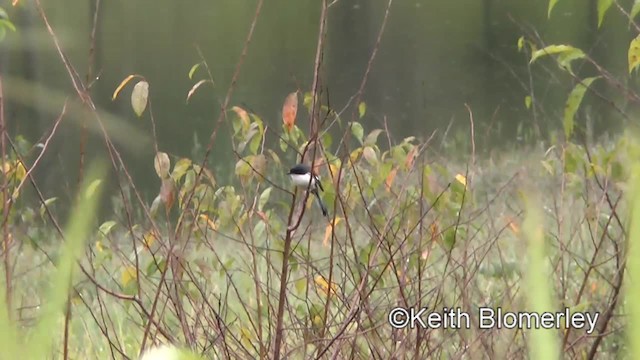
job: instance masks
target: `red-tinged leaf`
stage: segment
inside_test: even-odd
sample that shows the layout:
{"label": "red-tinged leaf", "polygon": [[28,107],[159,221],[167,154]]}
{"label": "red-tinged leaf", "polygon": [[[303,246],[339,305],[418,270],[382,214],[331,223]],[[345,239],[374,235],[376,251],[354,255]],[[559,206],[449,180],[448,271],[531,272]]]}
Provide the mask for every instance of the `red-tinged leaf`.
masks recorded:
{"label": "red-tinged leaf", "polygon": [[283,106],[282,112],[283,122],[286,127],[289,131],[293,128],[297,114],[298,102],[297,92],[293,92],[288,95],[285,100]]}
{"label": "red-tinged leaf", "polygon": [[162,180],[160,192],[160,197],[165,206],[165,209],[168,211],[173,205],[175,201],[175,184],[171,178],[166,178]]}
{"label": "red-tinged leaf", "polygon": [[395,168],[391,170],[385,181],[385,187],[387,191],[390,191],[393,183],[397,174],[397,168]]}
{"label": "red-tinged leaf", "polygon": [[249,115],[246,110],[238,106],[233,106],[232,109],[238,116],[241,120],[243,124],[243,127],[248,128],[250,125],[250,119]]}
{"label": "red-tinged leaf", "polygon": [[405,167],[407,170],[412,168],[415,162],[415,159],[417,154],[418,148],[417,146],[413,146],[409,152],[408,153],[405,162]]}
{"label": "red-tinged leaf", "polygon": [[209,80],[200,80],[192,87],[188,93],[186,101],[189,102],[189,100],[198,88],[202,85],[206,83],[210,83],[214,84]]}

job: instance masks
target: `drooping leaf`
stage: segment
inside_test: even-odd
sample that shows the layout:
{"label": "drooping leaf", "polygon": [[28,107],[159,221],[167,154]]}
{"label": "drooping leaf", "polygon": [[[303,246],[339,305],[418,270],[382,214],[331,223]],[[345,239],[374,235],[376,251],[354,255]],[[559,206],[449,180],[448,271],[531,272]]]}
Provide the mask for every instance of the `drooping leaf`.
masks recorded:
{"label": "drooping leaf", "polygon": [[357,140],[362,144],[364,135],[364,130],[362,126],[359,122],[352,122],[351,125],[351,129],[352,133]]}
{"label": "drooping leaf", "polygon": [[640,35],[631,41],[628,52],[628,56],[629,74],[636,68],[640,65]]}
{"label": "drooping leaf", "polygon": [[364,145],[366,145],[371,146],[376,145],[378,136],[384,131],[381,129],[375,129],[369,133],[366,137],[364,141]]}
{"label": "drooping leaf", "polygon": [[134,74],[130,74],[132,75],[128,75],[118,86],[115,90],[112,96],[112,101],[115,100],[121,91],[126,85],[129,81],[136,77],[138,77],[138,75]]}
{"label": "drooping leaf", "polygon": [[532,53],[530,63],[535,62],[538,58],[549,55],[563,54],[570,54],[573,60],[584,57],[584,53],[579,49],[569,45],[549,45]]}
{"label": "drooping leaf", "polygon": [[162,200],[160,195],[159,195],[155,197],[150,208],[150,214],[153,218],[156,215],[161,203],[162,203]]}
{"label": "drooping leaf", "polygon": [[325,234],[323,240],[323,246],[325,247],[329,247],[330,243],[331,236],[333,233],[334,226],[337,226],[338,224],[342,219],[343,218],[337,217],[335,219],[335,225],[330,222],[327,225],[325,229]]}
{"label": "drooping leaf", "polygon": [[598,18],[598,29],[601,25],[605,15],[613,3],[613,0],[598,0],[597,6]]}
{"label": "drooping leaf", "polygon": [[264,206],[268,201],[270,197],[271,192],[273,188],[271,187],[266,188],[261,194],[259,198],[258,206],[258,210],[262,211],[264,207]]}
{"label": "drooping leaf", "polygon": [[149,84],[145,81],[139,81],[134,87],[131,97],[131,104],[134,111],[138,117],[141,117],[146,108],[148,100],[148,96]]}
{"label": "drooping leaf", "polygon": [[254,156],[253,156],[251,160],[251,165],[253,169],[253,171],[252,171],[254,175],[258,180],[262,180],[266,170],[266,158],[264,154],[259,154]]}
{"label": "drooping leaf", "polygon": [[249,128],[250,124],[250,119],[249,115],[246,110],[240,107],[236,106],[232,107],[232,109],[236,114],[238,116],[238,120],[233,122],[234,132],[236,135],[241,129],[245,130]]}
{"label": "drooping leaf", "polygon": [[238,160],[235,166],[235,174],[242,179],[249,177],[252,171],[250,164],[249,166],[250,160],[253,156],[248,156],[248,157]]}
{"label": "drooping leaf", "polygon": [[57,199],[57,197],[51,197],[53,198],[46,199],[40,207],[40,215],[43,217],[45,213],[47,208],[51,206]]}
{"label": "drooping leaf", "polygon": [[173,206],[175,199],[175,184],[172,178],[168,177],[162,179],[160,194],[159,194],[163,203],[165,204],[165,208],[167,211]]}
{"label": "drooping leaf", "polygon": [[282,110],[282,115],[283,123],[288,131],[291,131],[295,122],[297,113],[298,103],[298,99],[297,92],[291,92],[285,99]]}
{"label": "drooping leaf", "polygon": [[209,80],[204,79],[199,81],[195,84],[193,86],[189,91],[187,96],[186,101],[188,103],[190,99],[199,87],[206,83],[209,83],[214,84]]}
{"label": "drooping leaf", "polygon": [[595,80],[600,77],[592,77],[590,78],[585,78],[582,82],[577,84],[571,92],[565,105],[565,108],[563,122],[563,126],[566,138],[570,138],[573,131],[574,125],[574,116],[579,107],[582,100],[587,89],[591,84]]}
{"label": "drooping leaf", "polygon": [[170,164],[170,160],[167,154],[163,152],[158,152],[154,159],[154,167],[157,174],[159,178],[164,179],[168,177],[169,175]]}
{"label": "drooping leaf", "polygon": [[375,151],[372,147],[368,146],[365,146],[363,150],[363,156],[368,163],[374,166],[377,162],[377,155]]}
{"label": "drooping leaf", "polygon": [[364,102],[360,102],[360,104],[358,106],[359,118],[362,119],[366,112],[366,103]]}

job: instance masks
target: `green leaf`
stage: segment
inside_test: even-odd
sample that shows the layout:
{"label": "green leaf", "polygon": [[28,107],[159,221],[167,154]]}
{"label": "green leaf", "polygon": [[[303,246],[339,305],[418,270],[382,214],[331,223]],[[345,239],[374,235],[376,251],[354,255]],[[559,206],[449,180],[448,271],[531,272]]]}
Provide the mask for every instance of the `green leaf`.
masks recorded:
{"label": "green leaf", "polygon": [[573,60],[584,57],[584,53],[580,49],[573,47],[569,45],[550,45],[532,53],[530,63],[535,62],[538,58],[549,55],[555,55],[564,53],[569,58]]}
{"label": "green leaf", "polygon": [[102,235],[107,236],[115,225],[116,225],[116,222],[114,221],[107,221],[100,225],[99,230]]}
{"label": "green leaf", "polygon": [[519,52],[521,52],[524,47],[525,43],[525,39],[524,36],[522,36],[518,39],[517,43],[517,47]]}
{"label": "green leaf", "polygon": [[598,0],[597,6],[598,16],[598,29],[601,25],[603,20],[606,13],[610,7],[613,3],[613,0]]}
{"label": "green leaf", "polygon": [[258,211],[259,209],[261,212],[265,205],[268,201],[269,200],[272,189],[272,187],[269,187],[262,192],[259,198],[258,207]]}
{"label": "green leaf", "polygon": [[295,282],[295,288],[298,294],[301,295],[305,293],[307,285],[307,279],[306,277],[302,277]]}
{"label": "green leaf", "polygon": [[95,193],[99,186],[101,185],[102,181],[101,179],[97,179],[93,181],[92,181],[86,189],[85,194],[86,198],[91,198]]}
{"label": "green leaf", "polygon": [[0,27],[7,29],[8,29],[14,32],[16,31],[16,27],[15,26],[11,21],[4,19],[0,19]]}
{"label": "green leaf", "polygon": [[249,164],[250,163],[253,156],[248,156],[244,158],[237,161],[235,168],[235,174],[239,177],[246,177],[250,175],[252,171],[252,170]]}
{"label": "green leaf", "polygon": [[359,118],[363,118],[366,112],[366,103],[364,102],[360,102],[360,104],[358,106]]}
{"label": "green leaf", "polygon": [[43,218],[46,211],[46,208],[51,206],[57,199],[57,197],[53,197],[44,201],[44,202],[40,207],[40,214]]}
{"label": "green leaf", "polygon": [[166,259],[161,259],[160,261],[156,262],[156,261],[152,259],[148,265],[146,271],[145,271],[147,276],[151,276],[158,272],[158,271],[163,272],[166,267]]}
{"label": "green leaf", "polygon": [[363,127],[362,126],[359,122],[351,122],[351,129],[352,133],[361,144],[363,143],[364,131]]}
{"label": "green leaf", "polygon": [[630,21],[634,21],[633,20],[640,12],[640,0],[635,0],[630,13]]}
{"label": "green leaf", "polygon": [[628,52],[628,56],[629,74],[636,68],[640,65],[640,35],[631,41]]}
{"label": "green leaf", "polygon": [[525,99],[524,98],[526,108],[529,109],[531,108],[531,104],[532,100],[531,96],[526,96]]}
{"label": "green leaf", "polygon": [[587,89],[591,84],[595,80],[600,77],[592,77],[590,78],[585,78],[582,82],[577,84],[571,92],[566,103],[564,113],[563,126],[566,138],[569,139],[573,131],[574,125],[574,116],[579,107],[582,100]]}
{"label": "green leaf", "polygon": [[[0,307],[4,310],[0,311],[0,328],[4,329],[0,337],[0,344],[3,358],[44,359],[49,356],[56,340],[52,333],[53,329],[57,328],[60,318],[60,314],[64,312],[72,283],[72,275],[82,257],[85,246],[85,242],[90,236],[92,224],[95,220],[98,207],[99,192],[92,197],[80,196],[78,204],[74,207],[69,217],[69,221],[64,232],[64,240],[60,244],[59,252],[60,256],[53,271],[47,282],[48,293],[41,303],[42,307],[37,325],[29,329],[29,344],[33,346],[21,349],[20,355],[12,353],[13,345],[7,344],[8,338],[6,328],[12,328],[16,324],[7,322],[6,306],[4,290],[0,290]],[[88,179],[98,179],[105,174],[105,168],[103,162],[95,165],[88,171],[86,179],[82,185],[81,195],[90,192],[87,186]],[[96,180],[90,183],[94,184]]]}
{"label": "green leaf", "polygon": [[188,74],[189,79],[193,79],[193,76],[202,63],[195,63],[191,68]]}
{"label": "green leaf", "polygon": [[552,11],[556,4],[557,4],[558,0],[551,0],[549,1],[548,10],[548,18],[550,18],[551,14]]}
{"label": "green leaf", "polygon": [[280,138],[279,143],[280,148],[282,152],[286,152],[286,151],[288,148],[288,143],[282,138]]}
{"label": "green leaf", "polygon": [[171,176],[176,183],[180,181],[182,177],[186,174],[186,172],[192,164],[191,160],[187,158],[183,158],[179,160],[178,160],[174,166]]}
{"label": "green leaf", "polygon": [[131,101],[132,107],[137,116],[141,117],[146,108],[148,99],[148,95],[149,85],[146,81],[139,81],[134,87],[131,97]]}

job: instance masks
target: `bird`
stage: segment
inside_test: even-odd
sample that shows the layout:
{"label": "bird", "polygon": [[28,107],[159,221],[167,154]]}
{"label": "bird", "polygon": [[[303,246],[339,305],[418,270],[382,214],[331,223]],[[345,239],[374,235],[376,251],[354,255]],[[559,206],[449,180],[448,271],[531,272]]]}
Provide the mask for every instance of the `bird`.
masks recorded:
{"label": "bird", "polygon": [[328,218],[328,211],[320,197],[318,190],[324,191],[322,184],[319,177],[311,172],[311,166],[304,164],[297,164],[288,171],[287,175],[289,175],[294,185],[300,188],[307,189],[313,194],[314,194],[316,198],[324,216]]}

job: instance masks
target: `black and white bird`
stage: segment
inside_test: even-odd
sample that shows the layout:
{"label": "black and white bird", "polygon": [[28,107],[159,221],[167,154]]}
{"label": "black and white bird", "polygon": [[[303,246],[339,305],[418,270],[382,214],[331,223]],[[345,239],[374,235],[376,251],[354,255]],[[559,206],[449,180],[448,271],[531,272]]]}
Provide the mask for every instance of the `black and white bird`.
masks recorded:
{"label": "black and white bird", "polygon": [[307,189],[314,194],[321,208],[322,212],[325,217],[328,217],[328,212],[326,207],[322,201],[319,194],[319,190],[324,191],[322,185],[318,176],[312,173],[310,166],[303,164],[298,164],[291,168],[287,174],[289,175],[294,185],[298,187],[306,190]]}

